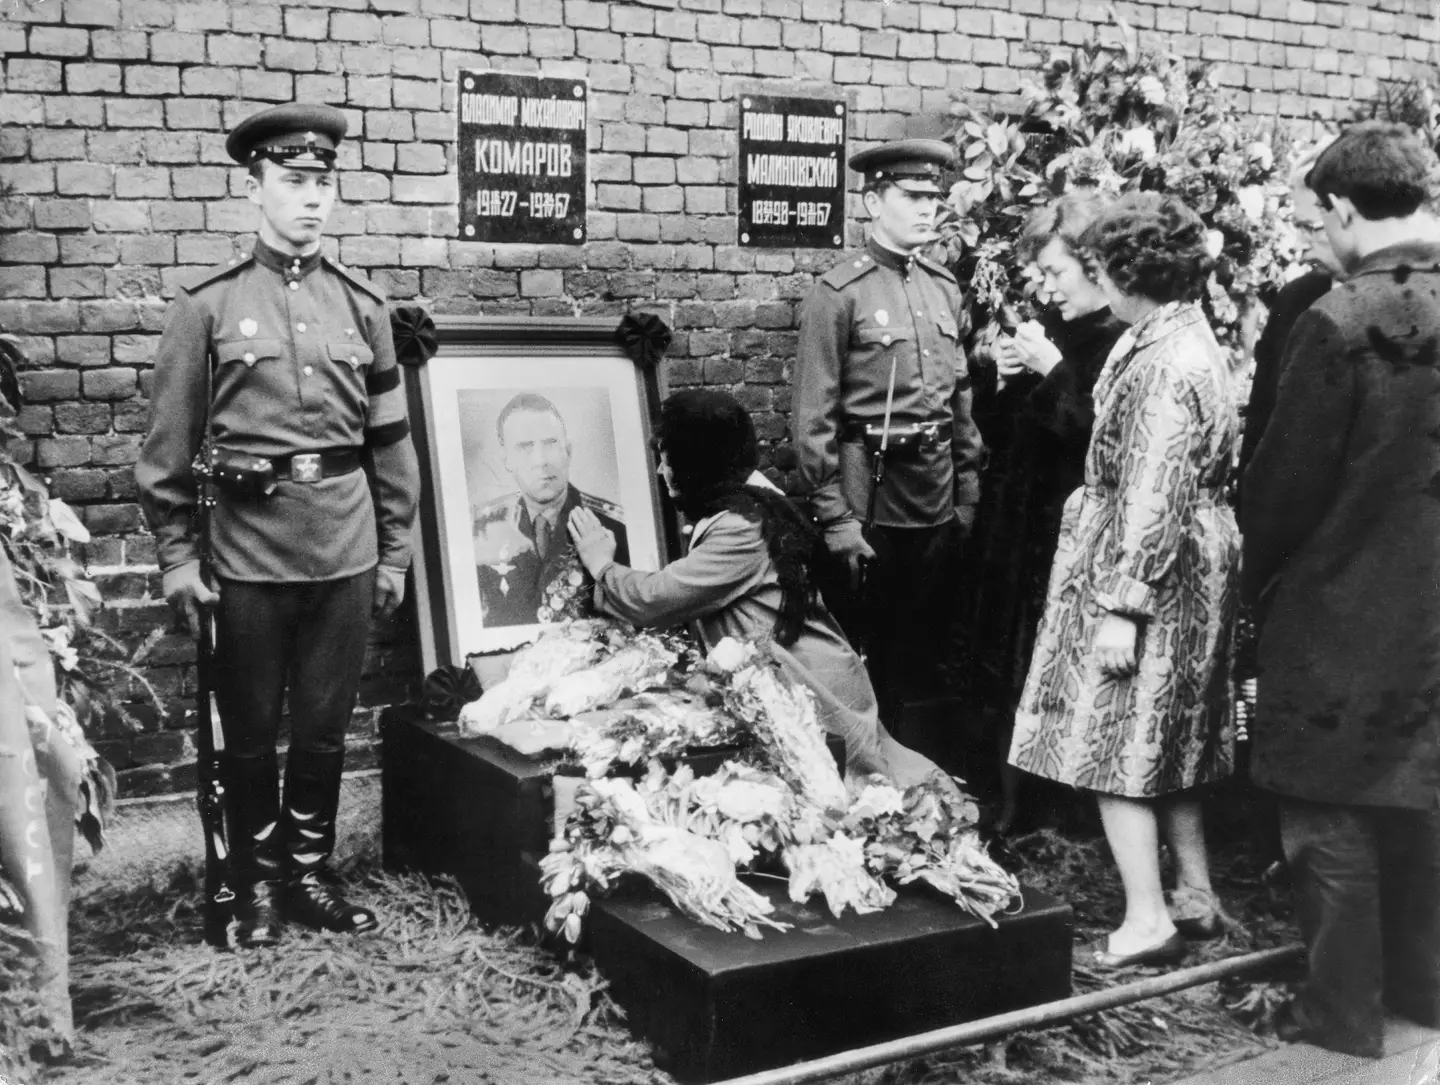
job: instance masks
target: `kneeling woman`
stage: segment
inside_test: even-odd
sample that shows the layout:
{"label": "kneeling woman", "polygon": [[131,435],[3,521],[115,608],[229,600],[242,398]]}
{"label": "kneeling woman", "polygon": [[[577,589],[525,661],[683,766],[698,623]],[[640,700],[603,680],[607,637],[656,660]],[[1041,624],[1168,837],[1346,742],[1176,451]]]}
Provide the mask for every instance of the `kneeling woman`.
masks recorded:
{"label": "kneeling woman", "polygon": [[882,773],[902,788],[943,773],[933,762],[895,741],[879,723],[875,694],[863,664],[819,600],[809,573],[815,541],[814,530],[787,498],[758,472],[757,438],[749,415],[734,398],[723,392],[695,388],[674,393],[662,404],[656,437],[662,477],[682,514],[694,525],[687,555],[656,572],[637,571],[614,562],[615,539],[587,509],[575,509],[568,524],[581,560],[596,582],[596,605],[607,614],[647,627],[669,627],[692,621],[707,649],[727,636],[751,640],[772,639],[773,654],[790,677],[805,684],[815,695],[821,725],[844,740],[848,774]]}

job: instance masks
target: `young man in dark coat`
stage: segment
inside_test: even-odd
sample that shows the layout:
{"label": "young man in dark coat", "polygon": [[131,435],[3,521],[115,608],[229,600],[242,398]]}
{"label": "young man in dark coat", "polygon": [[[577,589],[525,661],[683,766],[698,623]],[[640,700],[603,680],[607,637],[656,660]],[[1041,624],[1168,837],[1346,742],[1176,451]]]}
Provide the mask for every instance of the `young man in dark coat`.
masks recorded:
{"label": "young man in dark coat", "polygon": [[1334,252],[1350,277],[1300,315],[1288,342],[1274,410],[1245,476],[1242,512],[1245,591],[1261,608],[1259,699],[1251,773],[1280,798],[1282,839],[1295,884],[1309,956],[1308,982],[1276,1022],[1279,1035],[1361,1055],[1380,1055],[1385,1008],[1432,1027],[1440,1025],[1440,529],[1440,221],[1429,209],[1440,164],[1431,150],[1405,126],[1370,121],[1351,127],[1320,156],[1309,175]]}
{"label": "young man in dark coat", "polygon": [[[227,138],[226,151],[249,171],[246,191],[258,210],[258,239],[250,255],[213,269],[176,293],[157,349],[150,427],[135,470],[140,503],[156,539],[166,598],[198,629],[198,607],[216,607],[216,689],[225,741],[222,769],[230,815],[233,867],[240,891],[238,941],[246,946],[275,944],[284,919],[340,933],[375,928],[374,914],[341,898],[325,869],[333,846],[345,741],[362,673],[372,618],[389,615],[403,598],[419,478],[384,294],[365,279],[321,255],[321,234],[335,201],[335,149],[347,131],[344,114],[330,106],[297,104],[271,108],[240,122]],[[245,470],[250,486],[228,471],[210,521],[216,585],[205,583],[192,517],[199,499],[192,466],[208,430],[217,458]],[[287,699],[291,729],[281,804],[276,745]]]}

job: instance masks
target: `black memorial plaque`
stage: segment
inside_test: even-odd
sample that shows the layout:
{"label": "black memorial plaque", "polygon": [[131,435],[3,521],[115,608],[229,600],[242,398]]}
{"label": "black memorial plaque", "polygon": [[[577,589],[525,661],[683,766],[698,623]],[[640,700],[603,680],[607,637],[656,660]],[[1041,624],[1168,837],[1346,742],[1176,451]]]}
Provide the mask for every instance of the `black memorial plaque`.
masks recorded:
{"label": "black memorial plaque", "polygon": [[739,184],[738,237],[742,247],[842,247],[844,242],[847,106],[843,100],[741,95],[739,99]]}
{"label": "black memorial plaque", "polygon": [[586,224],[588,90],[585,80],[461,69],[457,78],[457,154],[459,170],[460,239],[499,243],[583,244]]}

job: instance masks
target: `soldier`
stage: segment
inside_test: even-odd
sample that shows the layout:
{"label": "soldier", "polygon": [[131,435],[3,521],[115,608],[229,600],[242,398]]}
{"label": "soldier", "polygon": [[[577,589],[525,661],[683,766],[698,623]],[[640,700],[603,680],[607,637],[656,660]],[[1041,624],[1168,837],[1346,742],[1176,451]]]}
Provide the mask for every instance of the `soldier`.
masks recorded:
{"label": "soldier", "polygon": [[[258,209],[258,238],[251,255],[212,270],[176,294],[156,356],[150,428],[136,470],[141,506],[156,537],[166,598],[197,629],[198,607],[216,606],[217,693],[226,744],[222,772],[230,799],[233,869],[240,889],[238,942],[247,945],[274,944],[284,917],[316,929],[362,932],[377,925],[374,914],[342,899],[325,869],[333,845],[346,730],[355,703],[372,620],[390,615],[403,598],[419,479],[384,295],[370,282],[320,254],[321,233],[335,203],[335,150],[347,130],[344,114],[328,106],[294,104],[268,109],[238,124],[226,142],[229,155],[248,169],[247,194]],[[191,466],[208,430],[220,491],[210,527],[217,590],[200,576],[200,546],[190,522],[198,497]],[[287,686],[291,731],[281,808],[276,745]]]}
{"label": "soldier", "polygon": [[629,560],[622,508],[578,489],[568,481],[572,448],[563,419],[550,399],[529,392],[514,396],[499,413],[496,426],[503,464],[520,489],[481,508],[474,517],[474,542],[484,622],[487,628],[555,621],[586,614],[592,582],[580,562],[566,528],[570,511],[580,506],[591,510],[617,539],[618,561]]}
{"label": "soldier", "polygon": [[954,737],[901,735],[899,715],[903,705],[938,696],[950,700],[959,693],[960,654],[954,617],[962,546],[974,519],[982,443],[970,414],[971,390],[962,340],[966,328],[960,288],[950,271],[920,254],[934,239],[942,167],[953,167],[952,151],[940,141],[918,139],[888,143],[854,155],[848,164],[863,175],[862,201],[873,222],[868,244],[823,275],[802,306],[792,421],[800,473],[840,574],[827,598],[848,633],[865,652],[884,718],[901,739],[937,755]]}

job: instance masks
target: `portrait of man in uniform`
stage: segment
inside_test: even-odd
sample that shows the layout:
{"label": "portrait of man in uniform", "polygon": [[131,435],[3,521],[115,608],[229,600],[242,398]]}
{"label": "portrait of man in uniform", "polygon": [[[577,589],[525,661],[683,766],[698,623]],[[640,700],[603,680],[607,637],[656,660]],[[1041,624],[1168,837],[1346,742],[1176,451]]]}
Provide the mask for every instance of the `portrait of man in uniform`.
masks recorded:
{"label": "portrait of man in uniform", "polygon": [[[602,479],[615,474],[613,428],[605,410],[586,410],[578,430],[592,441],[577,448],[564,415],[553,400],[535,391],[522,391],[507,398],[494,416],[493,430],[470,434],[483,440],[477,476],[502,479],[510,491],[473,507],[473,537],[476,572],[484,624],[488,628],[546,623],[586,615],[591,585],[564,525],[574,508],[589,508],[616,537],[619,554],[629,556],[624,511],[616,502],[581,488],[571,478],[577,458],[589,468],[589,478]],[[477,415],[489,414],[483,403],[475,405]],[[485,393],[483,400],[497,400],[495,393]]]}

